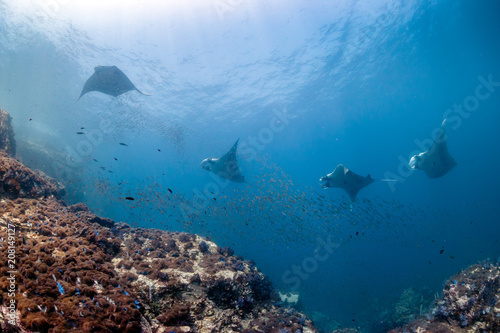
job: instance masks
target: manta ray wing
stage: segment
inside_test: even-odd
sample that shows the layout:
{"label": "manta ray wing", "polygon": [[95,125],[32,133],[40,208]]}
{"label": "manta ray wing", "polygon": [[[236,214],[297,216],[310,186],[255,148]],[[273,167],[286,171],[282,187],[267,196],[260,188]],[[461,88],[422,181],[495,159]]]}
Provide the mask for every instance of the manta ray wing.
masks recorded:
{"label": "manta ray wing", "polygon": [[363,188],[369,185],[374,181],[369,175],[365,177],[358,175],[346,168],[345,174],[344,183],[342,187],[349,195],[352,201],[354,201],[359,191]]}

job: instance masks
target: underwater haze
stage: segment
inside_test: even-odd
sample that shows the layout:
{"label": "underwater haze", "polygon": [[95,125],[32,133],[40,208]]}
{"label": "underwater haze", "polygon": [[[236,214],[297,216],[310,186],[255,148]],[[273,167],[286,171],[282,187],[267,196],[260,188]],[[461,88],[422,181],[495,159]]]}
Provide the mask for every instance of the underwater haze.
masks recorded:
{"label": "underwater haze", "polygon": [[[139,227],[192,232],[234,249],[237,254],[254,261],[280,292],[300,295],[297,305],[324,333],[340,327],[355,327],[364,332],[386,332],[394,323],[387,319],[403,292],[411,288],[422,296],[420,311],[425,312],[447,278],[476,261],[500,258],[500,38],[500,2],[494,0],[390,1],[319,0],[269,1],[231,0],[151,1],[0,0],[0,106],[12,115],[17,144],[17,157],[30,168],[40,169],[66,185],[68,203],[84,202],[94,213]],[[412,156],[429,149],[445,118],[448,150],[458,165],[440,178],[429,178],[423,170],[411,170],[408,164]],[[78,99],[85,83],[97,66],[117,66],[145,96],[134,90],[115,97],[92,90]],[[378,180],[361,190],[353,202],[341,188],[322,189],[319,178],[331,172],[341,163],[357,174]],[[200,168],[204,158],[223,156],[239,138],[238,163],[247,183],[230,182]]]}

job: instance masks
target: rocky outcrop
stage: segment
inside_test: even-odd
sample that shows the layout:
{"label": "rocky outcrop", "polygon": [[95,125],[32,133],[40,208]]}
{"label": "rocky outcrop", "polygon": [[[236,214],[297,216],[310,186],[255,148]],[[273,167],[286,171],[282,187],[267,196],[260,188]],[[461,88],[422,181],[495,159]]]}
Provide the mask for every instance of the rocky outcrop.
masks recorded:
{"label": "rocky outcrop", "polygon": [[4,150],[8,156],[15,156],[16,152],[16,145],[14,137],[14,132],[11,123],[12,118],[7,111],[0,109],[0,150]]}
{"label": "rocky outcrop", "polygon": [[429,315],[421,316],[404,327],[392,330],[393,333],[414,332],[500,332],[500,267],[499,263],[484,262],[471,266],[450,278],[445,285],[442,298],[436,300],[435,306]]}
{"label": "rocky outcrop", "polygon": [[25,166],[15,159],[8,156],[5,152],[0,150],[0,196],[6,196],[10,198],[32,198],[52,196],[60,198],[66,193],[63,185],[54,179],[47,176],[41,171],[37,170],[33,171]]}

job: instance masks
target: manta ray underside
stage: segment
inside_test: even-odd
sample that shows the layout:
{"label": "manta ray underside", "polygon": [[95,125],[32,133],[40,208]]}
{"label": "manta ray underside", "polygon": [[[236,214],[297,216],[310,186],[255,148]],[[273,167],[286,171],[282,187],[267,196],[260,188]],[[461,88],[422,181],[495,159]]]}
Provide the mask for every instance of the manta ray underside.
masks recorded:
{"label": "manta ray underside", "polygon": [[245,181],[244,176],[240,173],[238,165],[236,153],[239,140],[239,138],[229,151],[224,155],[218,159],[214,158],[207,158],[201,162],[201,167],[206,170],[214,173],[221,177],[232,181],[241,183]]}
{"label": "manta ray underside", "polygon": [[343,165],[339,164],[332,173],[329,174],[320,178],[320,182],[327,182],[322,185],[323,189],[324,188],[336,187],[341,188],[346,191],[352,201],[354,201],[359,191],[363,188],[369,185],[374,182],[370,175],[364,177],[356,174]]}
{"label": "manta ray underside", "polygon": [[115,66],[97,66],[93,74],[86,82],[78,99],[79,99],[85,94],[92,91],[96,91],[116,97],[128,91],[135,90],[144,95],[151,95],[142,92],[134,86],[134,85],[130,80],[120,69]]}

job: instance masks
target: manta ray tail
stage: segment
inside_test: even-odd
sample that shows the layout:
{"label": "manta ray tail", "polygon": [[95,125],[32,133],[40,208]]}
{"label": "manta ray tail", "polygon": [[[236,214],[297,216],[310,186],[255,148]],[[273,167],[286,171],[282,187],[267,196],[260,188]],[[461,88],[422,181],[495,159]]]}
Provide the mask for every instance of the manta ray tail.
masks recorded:
{"label": "manta ray tail", "polygon": [[151,96],[154,94],[145,93],[141,91],[138,89],[135,90],[142,94],[146,96]]}

